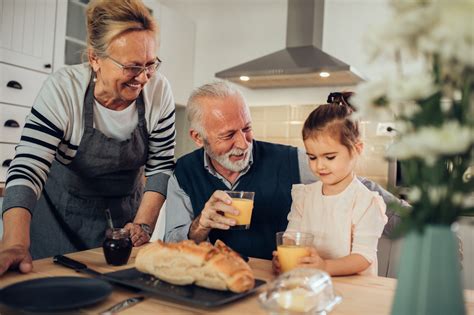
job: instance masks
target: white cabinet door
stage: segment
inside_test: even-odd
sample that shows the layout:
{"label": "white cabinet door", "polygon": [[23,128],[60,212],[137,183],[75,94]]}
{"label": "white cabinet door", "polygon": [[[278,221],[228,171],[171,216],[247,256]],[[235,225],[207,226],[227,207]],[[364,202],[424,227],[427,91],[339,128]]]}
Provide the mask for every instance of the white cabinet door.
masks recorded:
{"label": "white cabinet door", "polygon": [[22,130],[25,124],[26,118],[31,110],[30,108],[19,106],[4,104],[0,103],[0,142],[8,143],[12,143],[14,144],[19,142],[21,137]]}
{"label": "white cabinet door", "polygon": [[0,63],[0,101],[6,103],[24,106],[31,107],[44,82],[48,75],[38,72]]}
{"label": "white cabinet door", "polygon": [[0,182],[5,182],[8,167],[13,159],[15,155],[15,146],[17,145],[12,144],[8,144],[0,143]]}
{"label": "white cabinet door", "polygon": [[1,35],[0,40],[0,61],[14,65],[23,67],[47,73],[51,73],[52,69],[54,45],[54,37],[56,14],[56,0],[0,0],[1,15],[0,20]]}

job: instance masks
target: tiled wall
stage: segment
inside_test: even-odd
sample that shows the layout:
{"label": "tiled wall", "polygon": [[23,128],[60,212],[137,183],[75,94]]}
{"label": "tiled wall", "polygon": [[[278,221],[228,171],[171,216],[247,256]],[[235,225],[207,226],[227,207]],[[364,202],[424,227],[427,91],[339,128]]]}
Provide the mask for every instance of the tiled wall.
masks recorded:
{"label": "tiled wall", "polygon": [[[272,142],[292,145],[303,148],[303,142],[301,138],[301,131],[304,121],[309,114],[317,105],[288,105],[284,106],[250,106],[253,123],[254,135],[256,139]],[[369,178],[385,187],[387,186],[388,164],[383,158],[386,145],[390,143],[390,137],[384,137],[376,136],[376,131],[377,123],[365,121],[361,123],[361,135],[365,145],[364,152],[359,161],[356,171],[358,175]],[[190,139],[188,132],[189,127],[184,112],[184,107],[179,106],[176,112],[176,123],[177,135],[176,156],[177,158],[195,149],[194,143]]]}
{"label": "tiled wall", "polygon": [[[292,145],[304,148],[301,136],[301,131],[304,121],[309,114],[317,105],[288,105],[286,106],[254,106],[250,107],[253,123],[254,135],[256,139],[272,142]],[[371,179],[385,187],[387,186],[388,164],[383,157],[386,145],[390,143],[391,137],[386,137],[376,136],[377,123],[365,121],[360,124],[362,139],[365,145],[364,152],[360,159],[356,170],[357,174]]]}

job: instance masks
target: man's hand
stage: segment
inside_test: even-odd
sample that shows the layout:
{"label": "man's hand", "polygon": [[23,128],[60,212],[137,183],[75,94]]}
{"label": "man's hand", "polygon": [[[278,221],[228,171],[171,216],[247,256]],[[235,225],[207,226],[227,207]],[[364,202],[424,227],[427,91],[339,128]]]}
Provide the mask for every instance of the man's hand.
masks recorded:
{"label": "man's hand", "polygon": [[225,213],[236,215],[240,214],[238,210],[231,206],[232,200],[224,191],[216,190],[206,203],[201,213],[192,223],[188,234],[189,238],[197,242],[200,242],[206,240],[211,229],[218,229],[227,230],[236,224],[236,220],[224,216]]}
{"label": "man's hand", "polygon": [[150,235],[145,231],[143,229],[140,225],[141,224],[133,223],[127,223],[123,228],[129,231],[133,246],[136,247],[140,246],[146,243],[150,240]]}
{"label": "man's hand", "polygon": [[12,269],[19,269],[21,273],[26,273],[30,272],[33,268],[32,259],[28,249],[24,246],[18,245],[11,246],[2,246],[0,249],[0,275],[4,274],[7,270]]}

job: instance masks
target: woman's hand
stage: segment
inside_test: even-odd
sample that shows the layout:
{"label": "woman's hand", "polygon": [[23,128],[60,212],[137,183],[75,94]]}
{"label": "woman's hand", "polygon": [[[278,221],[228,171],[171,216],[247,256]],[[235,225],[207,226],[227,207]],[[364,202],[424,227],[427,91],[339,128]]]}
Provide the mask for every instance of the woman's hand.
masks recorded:
{"label": "woman's hand", "polygon": [[140,246],[148,242],[149,242],[151,236],[139,225],[141,224],[133,223],[127,223],[123,228],[129,231],[133,246],[136,247]]}
{"label": "woman's hand", "polygon": [[272,269],[274,274],[280,274],[281,272],[281,265],[278,258],[278,254],[277,251],[273,251],[272,254],[273,255],[272,262]]}
{"label": "woman's hand", "polygon": [[322,258],[319,255],[316,249],[314,248],[310,248],[310,255],[299,259],[298,267],[313,268],[314,268],[326,271],[326,261]]}
{"label": "woman's hand", "polygon": [[21,273],[26,273],[30,272],[33,268],[32,260],[31,256],[27,247],[20,245],[14,245],[10,246],[2,246],[0,249],[0,275],[4,274],[7,270],[12,269],[18,269]]}

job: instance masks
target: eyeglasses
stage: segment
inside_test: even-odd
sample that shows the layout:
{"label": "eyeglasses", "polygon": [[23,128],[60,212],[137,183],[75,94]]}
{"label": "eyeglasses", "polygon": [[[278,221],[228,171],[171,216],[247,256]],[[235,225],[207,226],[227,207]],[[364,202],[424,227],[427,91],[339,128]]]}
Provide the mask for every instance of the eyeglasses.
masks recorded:
{"label": "eyeglasses", "polygon": [[147,75],[153,75],[161,64],[162,62],[157,56],[155,62],[149,65],[145,66],[127,66],[122,64],[116,60],[109,56],[106,56],[106,58],[110,59],[117,67],[121,68],[124,76],[131,77],[136,77],[140,75],[145,70]]}

